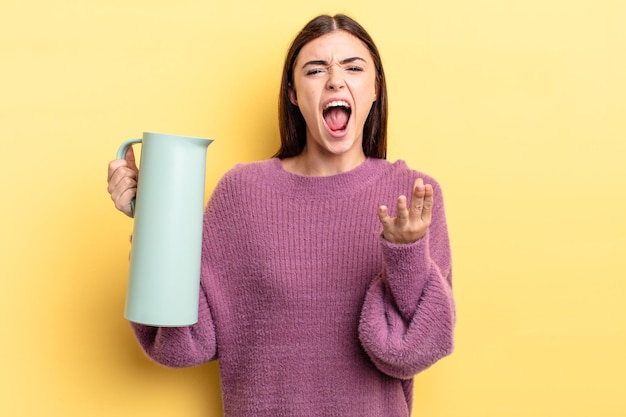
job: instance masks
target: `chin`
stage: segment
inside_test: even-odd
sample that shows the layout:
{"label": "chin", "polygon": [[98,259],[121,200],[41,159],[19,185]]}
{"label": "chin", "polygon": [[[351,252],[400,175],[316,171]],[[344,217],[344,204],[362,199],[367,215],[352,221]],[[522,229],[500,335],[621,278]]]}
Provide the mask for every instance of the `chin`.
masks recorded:
{"label": "chin", "polygon": [[335,137],[333,140],[327,142],[326,149],[331,153],[335,155],[343,155],[348,154],[357,150],[361,151],[361,147],[357,144],[355,140],[346,138],[342,138],[339,142]]}

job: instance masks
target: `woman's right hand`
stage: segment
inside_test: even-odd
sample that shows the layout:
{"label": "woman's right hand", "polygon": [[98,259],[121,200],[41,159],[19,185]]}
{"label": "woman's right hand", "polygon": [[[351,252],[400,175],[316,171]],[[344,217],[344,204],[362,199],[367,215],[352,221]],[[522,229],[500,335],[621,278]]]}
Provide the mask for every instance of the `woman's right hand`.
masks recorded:
{"label": "woman's right hand", "polygon": [[131,205],[131,201],[135,198],[137,190],[137,182],[139,170],[136,164],[132,145],[125,154],[125,159],[117,159],[110,162],[108,166],[108,185],[107,189],[117,209],[121,211],[129,217],[133,217]]}

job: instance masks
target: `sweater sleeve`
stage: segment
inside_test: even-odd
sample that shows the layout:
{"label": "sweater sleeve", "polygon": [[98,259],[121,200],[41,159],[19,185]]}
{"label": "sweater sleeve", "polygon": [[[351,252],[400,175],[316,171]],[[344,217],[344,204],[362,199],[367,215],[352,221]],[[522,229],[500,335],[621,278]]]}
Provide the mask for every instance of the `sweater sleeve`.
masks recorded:
{"label": "sweater sleeve", "polygon": [[156,327],[133,323],[131,325],[140,345],[148,356],[157,363],[170,367],[187,367],[199,365],[217,358],[217,349],[213,319],[208,304],[206,294],[201,287],[199,305],[198,322],[192,326],[178,327]]}
{"label": "sweater sleeve", "polygon": [[393,244],[380,237],[383,256],[383,272],[372,282],[364,300],[359,327],[359,337],[364,348],[377,368],[390,376],[407,379],[424,370],[453,351],[453,333],[455,321],[455,307],[452,292],[450,249],[442,197],[439,188],[435,183],[435,201],[433,217],[429,230],[423,238],[411,244]]}

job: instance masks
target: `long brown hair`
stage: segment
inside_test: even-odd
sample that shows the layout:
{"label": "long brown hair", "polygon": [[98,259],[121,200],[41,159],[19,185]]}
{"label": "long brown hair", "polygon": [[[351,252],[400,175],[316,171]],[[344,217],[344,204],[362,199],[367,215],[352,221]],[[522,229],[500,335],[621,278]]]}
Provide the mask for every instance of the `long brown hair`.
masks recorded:
{"label": "long brown hair", "polygon": [[334,16],[321,15],[308,22],[295,38],[288,51],[285,61],[282,76],[279,100],[279,126],[281,138],[281,147],[274,156],[281,159],[298,155],[303,150],[306,143],[306,123],[298,107],[291,103],[289,95],[293,79],[293,67],[300,51],[307,43],[321,36],[334,31],[341,30],[348,32],[362,41],[371,53],[376,68],[377,98],[372,107],[364,125],[363,138],[363,149],[366,156],[376,158],[386,159],[386,145],[388,109],[388,99],[385,78],[381,59],[378,50],[371,37],[361,25],[351,18],[340,13]]}

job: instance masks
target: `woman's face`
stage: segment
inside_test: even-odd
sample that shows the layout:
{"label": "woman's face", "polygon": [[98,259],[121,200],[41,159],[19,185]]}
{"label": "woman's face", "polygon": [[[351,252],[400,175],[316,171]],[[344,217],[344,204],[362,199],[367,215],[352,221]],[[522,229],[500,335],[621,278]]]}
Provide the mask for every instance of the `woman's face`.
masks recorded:
{"label": "woman's face", "polygon": [[290,93],[291,102],[299,108],[306,122],[307,128],[307,151],[316,151],[325,154],[341,155],[349,153],[355,155],[362,154],[363,127],[377,95],[376,70],[371,54],[367,48],[358,38],[343,30],[337,30],[310,41],[301,50],[295,62],[293,70],[293,83]]}

